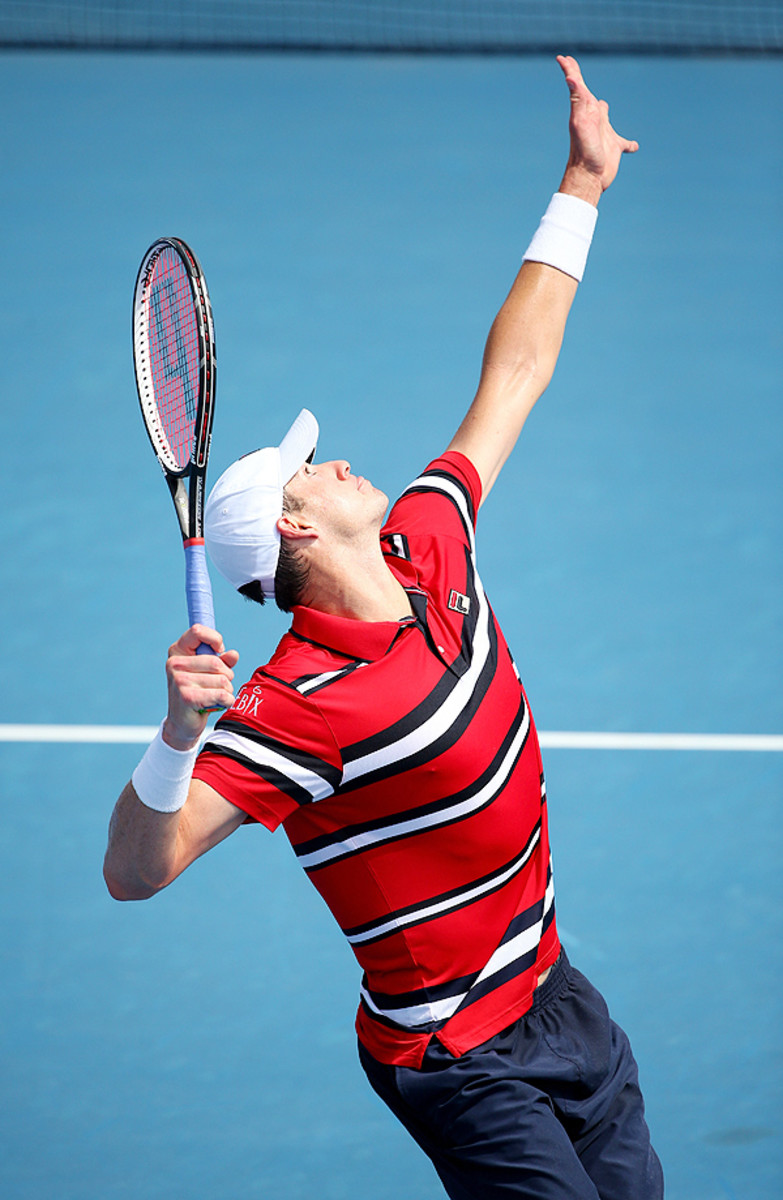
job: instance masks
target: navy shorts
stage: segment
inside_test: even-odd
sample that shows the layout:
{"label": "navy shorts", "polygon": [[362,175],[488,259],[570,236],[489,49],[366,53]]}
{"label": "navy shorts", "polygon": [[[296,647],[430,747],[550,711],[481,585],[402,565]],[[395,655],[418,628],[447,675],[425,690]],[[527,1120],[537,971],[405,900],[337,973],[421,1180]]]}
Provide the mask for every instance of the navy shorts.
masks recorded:
{"label": "navy shorts", "polygon": [[532,1008],[512,1026],[458,1059],[433,1038],[420,1069],[379,1064],[360,1044],[360,1058],[372,1086],[430,1158],[451,1200],[491,1200],[523,1196],[535,1200],[658,1200],[663,1196],[662,1168],[650,1142],[636,1065],[627,1037],[611,1019],[602,996],[562,953],[545,982],[537,989]]}

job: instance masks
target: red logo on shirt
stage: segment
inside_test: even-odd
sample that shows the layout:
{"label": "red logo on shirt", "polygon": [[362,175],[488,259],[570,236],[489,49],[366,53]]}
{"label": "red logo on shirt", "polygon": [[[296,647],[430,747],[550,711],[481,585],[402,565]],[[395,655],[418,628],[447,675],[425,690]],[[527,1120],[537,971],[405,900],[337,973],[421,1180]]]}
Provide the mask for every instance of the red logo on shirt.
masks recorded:
{"label": "red logo on shirt", "polygon": [[470,601],[468,597],[455,589],[451,589],[448,601],[448,608],[464,615],[468,615],[470,608]]}

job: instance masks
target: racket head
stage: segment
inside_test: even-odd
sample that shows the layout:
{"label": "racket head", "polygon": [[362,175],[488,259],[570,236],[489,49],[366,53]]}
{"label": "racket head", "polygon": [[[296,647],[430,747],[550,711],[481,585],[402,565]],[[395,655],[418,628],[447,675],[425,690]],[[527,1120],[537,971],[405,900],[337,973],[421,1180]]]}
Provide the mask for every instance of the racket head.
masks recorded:
{"label": "racket head", "polygon": [[[180,523],[183,539],[202,537],[203,490],[211,436],[216,379],[216,358],[213,319],[205,278],[195,254],[182,239],[167,236],[154,242],[143,257],[135,284],[133,310],[133,350],[137,390],[145,426],[154,451],[167,478]],[[179,482],[189,475],[187,493]]]}

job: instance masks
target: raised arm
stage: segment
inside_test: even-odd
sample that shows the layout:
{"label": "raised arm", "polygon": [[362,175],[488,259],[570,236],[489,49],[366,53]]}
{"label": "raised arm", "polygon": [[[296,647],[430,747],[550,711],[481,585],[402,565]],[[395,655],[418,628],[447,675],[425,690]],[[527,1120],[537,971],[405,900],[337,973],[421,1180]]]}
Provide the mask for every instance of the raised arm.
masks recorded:
{"label": "raised arm", "polygon": [[486,344],[477,394],[448,449],[462,451],[474,464],[481,478],[483,503],[516,442],[529,413],[550,382],[560,350],[566,323],[581,272],[572,266],[571,244],[590,237],[584,233],[594,219],[588,207],[596,208],[602,194],[615,178],[622,154],[637,151],[638,143],[620,137],[610,125],[607,102],[597,100],[586,86],[575,58],[558,56],[570,94],[570,153],[559,192],[578,201],[556,201],[562,209],[554,214],[554,221],[574,222],[579,228],[556,233],[568,247],[563,260],[559,254],[549,255],[552,235],[534,240],[527,254],[558,258],[560,268],[543,261],[526,260],[492,326]]}
{"label": "raised arm", "polygon": [[[225,651],[219,634],[196,625],[169,648],[166,667],[169,701],[166,720],[117,802],[110,823],[108,844],[104,864],[104,876],[111,895],[120,900],[145,899],[155,894],[180,874],[191,862],[231,833],[245,819],[245,814],[201,781],[190,779],[197,748],[207,722],[206,709],[216,705],[228,707],[233,703],[232,677],[238,657],[235,651]],[[197,656],[196,649],[203,640],[214,646],[217,654]]]}

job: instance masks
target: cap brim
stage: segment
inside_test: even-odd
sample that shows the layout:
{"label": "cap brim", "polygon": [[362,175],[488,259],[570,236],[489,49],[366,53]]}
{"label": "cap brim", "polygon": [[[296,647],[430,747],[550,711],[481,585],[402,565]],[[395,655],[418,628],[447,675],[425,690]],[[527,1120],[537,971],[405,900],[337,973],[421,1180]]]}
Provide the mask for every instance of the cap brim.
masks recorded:
{"label": "cap brim", "polygon": [[282,481],[284,486],[297,473],[305,462],[311,459],[315,452],[319,433],[319,428],[315,417],[308,409],[302,409],[281,442],[279,448]]}

